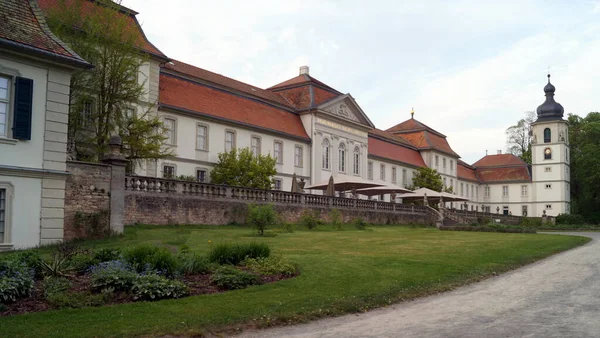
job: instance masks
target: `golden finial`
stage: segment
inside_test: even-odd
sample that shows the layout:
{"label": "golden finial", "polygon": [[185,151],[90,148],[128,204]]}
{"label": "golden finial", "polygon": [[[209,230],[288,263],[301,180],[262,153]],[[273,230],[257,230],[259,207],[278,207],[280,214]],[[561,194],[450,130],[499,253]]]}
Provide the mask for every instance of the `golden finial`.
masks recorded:
{"label": "golden finial", "polygon": [[414,108],[415,107],[411,108],[411,119],[414,119]]}

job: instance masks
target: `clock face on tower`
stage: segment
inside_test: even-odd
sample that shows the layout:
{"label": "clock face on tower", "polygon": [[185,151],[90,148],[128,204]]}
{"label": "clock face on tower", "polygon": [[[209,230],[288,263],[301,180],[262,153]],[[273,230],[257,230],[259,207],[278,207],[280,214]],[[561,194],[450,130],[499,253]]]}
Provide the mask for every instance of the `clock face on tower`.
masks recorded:
{"label": "clock face on tower", "polygon": [[552,152],[550,148],[545,148],[544,151],[544,159],[551,159],[552,157]]}

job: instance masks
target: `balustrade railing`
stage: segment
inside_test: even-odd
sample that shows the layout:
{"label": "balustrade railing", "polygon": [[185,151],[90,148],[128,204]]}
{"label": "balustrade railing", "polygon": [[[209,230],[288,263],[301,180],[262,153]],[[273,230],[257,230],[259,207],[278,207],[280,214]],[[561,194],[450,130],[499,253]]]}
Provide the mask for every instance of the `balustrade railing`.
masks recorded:
{"label": "balustrade railing", "polygon": [[318,195],[295,193],[276,190],[265,190],[250,188],[219,185],[207,183],[184,181],[171,179],[137,176],[126,176],[125,181],[125,190],[135,192],[169,194],[178,194],[203,197],[262,202],[271,202],[275,203],[326,207],[348,209],[373,210],[419,214],[426,214],[430,211],[425,206],[401,204],[390,202]]}

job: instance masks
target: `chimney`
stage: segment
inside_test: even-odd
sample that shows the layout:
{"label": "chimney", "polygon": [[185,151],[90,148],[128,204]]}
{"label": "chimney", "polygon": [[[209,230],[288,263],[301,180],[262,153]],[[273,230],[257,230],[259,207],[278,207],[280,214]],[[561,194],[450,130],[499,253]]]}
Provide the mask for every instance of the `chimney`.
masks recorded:
{"label": "chimney", "polygon": [[309,66],[301,66],[299,70],[299,74],[302,75],[304,74],[309,75]]}
{"label": "chimney", "polygon": [[497,154],[499,155],[502,154],[502,150],[497,150]]}

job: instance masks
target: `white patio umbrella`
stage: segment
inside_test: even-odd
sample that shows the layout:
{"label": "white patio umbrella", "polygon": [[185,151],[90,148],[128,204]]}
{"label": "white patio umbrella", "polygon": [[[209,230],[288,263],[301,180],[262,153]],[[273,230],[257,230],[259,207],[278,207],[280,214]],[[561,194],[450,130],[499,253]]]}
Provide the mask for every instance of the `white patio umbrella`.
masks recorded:
{"label": "white patio umbrella", "polygon": [[412,193],[412,191],[404,188],[392,185],[383,185],[374,187],[359,189],[355,192],[367,196],[372,196],[384,194],[389,194],[394,193],[398,194],[407,193]]}

